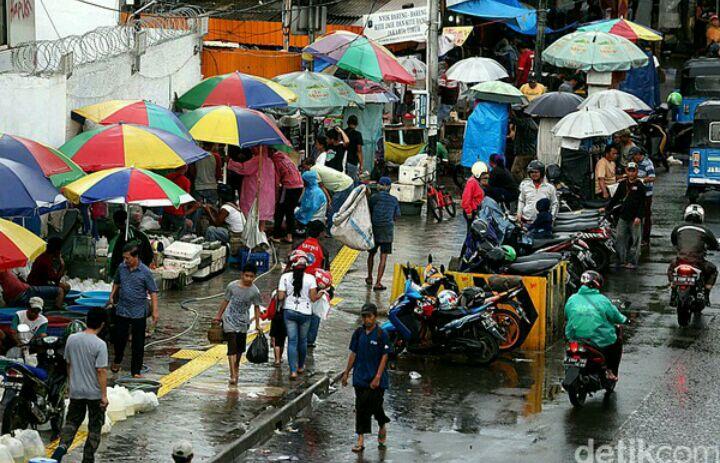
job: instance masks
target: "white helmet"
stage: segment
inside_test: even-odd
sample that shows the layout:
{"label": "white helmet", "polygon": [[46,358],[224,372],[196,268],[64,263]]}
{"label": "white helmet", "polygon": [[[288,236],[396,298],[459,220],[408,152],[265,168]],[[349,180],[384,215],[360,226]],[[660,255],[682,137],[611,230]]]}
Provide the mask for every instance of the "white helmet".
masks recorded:
{"label": "white helmet", "polygon": [[454,308],[457,304],[458,300],[458,296],[454,291],[450,290],[442,290],[438,295],[438,306],[439,310],[450,310]]}
{"label": "white helmet", "polygon": [[488,172],[488,169],[487,164],[481,161],[477,161],[472,165],[471,170],[473,176],[477,178],[481,178],[479,177],[484,173]]}
{"label": "white helmet", "polygon": [[684,216],[684,220],[688,222],[692,222],[700,224],[704,222],[705,212],[702,206],[695,204],[691,204],[685,209]]}

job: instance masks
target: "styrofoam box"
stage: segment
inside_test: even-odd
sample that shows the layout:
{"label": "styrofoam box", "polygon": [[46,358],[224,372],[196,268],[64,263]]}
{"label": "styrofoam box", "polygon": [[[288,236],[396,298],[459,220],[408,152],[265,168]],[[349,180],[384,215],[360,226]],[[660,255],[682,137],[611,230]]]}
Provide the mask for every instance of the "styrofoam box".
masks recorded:
{"label": "styrofoam box", "polygon": [[398,183],[406,185],[416,185],[423,186],[428,180],[428,168],[426,163],[423,163],[417,166],[409,166],[401,165],[399,168],[399,172]]}
{"label": "styrofoam box", "polygon": [[192,275],[194,279],[195,278],[205,278],[209,276],[211,272],[211,266],[207,266],[207,267],[200,269]]}
{"label": "styrofoam box", "polygon": [[425,187],[422,185],[414,185],[396,184],[392,184],[390,194],[396,197],[399,202],[414,202],[419,201],[423,199],[426,191]]}
{"label": "styrofoam box", "polygon": [[174,268],[188,270],[197,269],[201,262],[201,258],[198,254],[198,256],[191,260],[170,258],[165,257],[163,264],[164,268]]}
{"label": "styrofoam box", "polygon": [[191,261],[198,258],[203,249],[202,245],[183,242],[176,241],[166,248],[163,253],[166,258],[184,259],[185,260]]}

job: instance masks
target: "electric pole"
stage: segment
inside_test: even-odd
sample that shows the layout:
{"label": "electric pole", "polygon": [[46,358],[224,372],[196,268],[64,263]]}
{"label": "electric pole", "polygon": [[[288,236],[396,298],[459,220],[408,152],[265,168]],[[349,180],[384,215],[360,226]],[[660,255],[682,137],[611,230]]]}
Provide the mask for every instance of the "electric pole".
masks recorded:
{"label": "electric pole", "polygon": [[439,66],[438,62],[439,44],[439,4],[440,0],[428,0],[428,22],[427,53],[426,60],[427,66],[426,83],[426,87],[428,103],[427,121],[428,147],[428,155],[435,156],[437,152],[438,132],[438,119],[437,117],[439,105],[438,85],[439,81]]}
{"label": "electric pole", "polygon": [[544,48],[545,40],[545,34],[547,15],[547,0],[539,0],[538,4],[538,8],[536,12],[536,38],[533,68],[533,72],[537,81],[542,83],[542,52]]}
{"label": "electric pole", "polygon": [[292,22],[292,0],[283,0],[282,30],[283,34],[283,50],[287,52],[289,51],[290,43],[290,34]]}

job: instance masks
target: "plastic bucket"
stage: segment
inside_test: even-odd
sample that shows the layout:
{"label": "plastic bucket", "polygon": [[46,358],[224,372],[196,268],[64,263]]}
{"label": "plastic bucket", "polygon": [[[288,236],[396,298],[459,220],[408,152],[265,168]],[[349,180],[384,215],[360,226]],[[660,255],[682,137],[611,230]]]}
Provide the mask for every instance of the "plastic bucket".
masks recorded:
{"label": "plastic bucket", "polygon": [[159,381],[152,380],[143,378],[122,378],[115,381],[114,385],[125,387],[129,391],[140,390],[144,392],[151,392],[157,394],[162,385]]}
{"label": "plastic bucket", "polygon": [[14,308],[1,308],[0,311],[0,322],[5,321],[12,321],[13,317],[18,311],[25,310],[22,308],[12,307]]}
{"label": "plastic bucket", "polygon": [[107,305],[108,299],[92,298],[81,298],[76,301],[77,305],[88,307],[103,307]]}
{"label": "plastic bucket", "polygon": [[106,301],[110,299],[109,298],[111,293],[110,291],[86,291],[81,294],[81,297],[85,299],[102,299]]}
{"label": "plastic bucket", "polygon": [[81,292],[76,290],[71,290],[66,294],[65,299],[65,301],[71,302],[77,299],[81,296]]}

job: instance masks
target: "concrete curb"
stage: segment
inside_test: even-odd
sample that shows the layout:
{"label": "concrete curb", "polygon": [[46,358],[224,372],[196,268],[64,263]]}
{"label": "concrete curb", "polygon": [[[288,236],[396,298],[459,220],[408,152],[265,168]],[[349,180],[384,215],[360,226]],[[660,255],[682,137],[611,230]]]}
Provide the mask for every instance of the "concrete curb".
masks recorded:
{"label": "concrete curb", "polygon": [[228,445],[210,460],[211,463],[231,463],[236,461],[249,449],[267,440],[274,435],[275,430],[282,429],[301,411],[310,405],[314,394],[321,396],[327,394],[330,385],[336,383],[342,377],[342,372],[333,374],[329,371],[319,380],[306,389],[279,409],[274,409],[260,415],[255,419],[255,423],[239,438]]}

